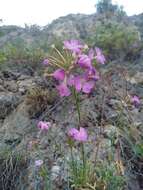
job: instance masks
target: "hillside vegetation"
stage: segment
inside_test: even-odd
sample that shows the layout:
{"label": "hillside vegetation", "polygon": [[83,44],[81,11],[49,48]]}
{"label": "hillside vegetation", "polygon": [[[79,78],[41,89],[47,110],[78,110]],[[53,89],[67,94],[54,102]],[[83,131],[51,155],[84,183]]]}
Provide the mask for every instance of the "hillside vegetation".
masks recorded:
{"label": "hillside vegetation", "polygon": [[22,27],[14,26],[0,26],[0,190],[143,190],[143,14],[128,17],[122,7],[117,5],[113,5],[111,0],[99,0],[96,6],[96,13],[91,15],[77,14],[71,14],[57,19],[47,26],[42,27],[35,25]]}

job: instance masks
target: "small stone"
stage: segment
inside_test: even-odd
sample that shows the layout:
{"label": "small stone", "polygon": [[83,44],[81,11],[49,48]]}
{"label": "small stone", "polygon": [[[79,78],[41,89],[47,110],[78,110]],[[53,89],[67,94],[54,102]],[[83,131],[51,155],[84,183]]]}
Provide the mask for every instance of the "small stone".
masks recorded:
{"label": "small stone", "polygon": [[52,180],[54,180],[59,176],[60,172],[60,167],[58,165],[54,165],[51,170],[52,176]]}

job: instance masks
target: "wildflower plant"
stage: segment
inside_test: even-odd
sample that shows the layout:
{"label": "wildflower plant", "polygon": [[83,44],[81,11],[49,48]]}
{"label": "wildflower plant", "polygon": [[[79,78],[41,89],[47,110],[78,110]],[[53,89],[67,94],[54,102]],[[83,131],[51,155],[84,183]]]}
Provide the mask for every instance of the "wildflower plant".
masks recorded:
{"label": "wildflower plant", "polygon": [[[80,122],[80,118],[79,101],[78,94],[81,93],[89,94],[94,88],[96,84],[96,81],[99,80],[99,74],[95,67],[95,64],[98,63],[104,64],[106,60],[102,52],[99,48],[91,49],[89,49],[87,45],[81,43],[80,41],[76,40],[66,40],[68,41],[64,41],[64,43],[62,51],[59,51],[53,44],[52,48],[52,52],[50,56],[49,54],[46,59],[43,62],[43,64],[54,69],[53,73],[48,73],[48,76],[50,76],[54,78],[57,82],[56,88],[61,98],[62,97],[67,97],[71,95],[73,95],[74,98],[76,102],[77,112],[78,110],[79,124]],[[79,130],[80,126],[78,126]]]}
{"label": "wildflower plant", "polygon": [[[69,97],[73,98],[78,116],[78,121],[76,126],[66,129],[66,146],[68,145],[70,157],[66,156],[66,163],[69,165],[63,169],[68,168],[66,178],[71,189],[87,189],[117,189],[122,190],[126,185],[126,178],[123,159],[124,161],[127,157],[124,144],[129,147],[131,155],[135,155],[137,159],[140,159],[142,155],[142,147],[140,141],[140,130],[133,125],[132,112],[130,113],[134,108],[139,109],[142,102],[138,95],[128,93],[126,84],[126,88],[123,88],[123,92],[118,92],[112,83],[112,72],[104,73],[100,87],[101,91],[103,94],[101,98],[102,106],[99,110],[101,115],[97,124],[97,132],[93,138],[87,129],[83,127],[81,120],[80,100],[81,94],[89,94],[96,88],[96,83],[101,77],[98,70],[98,64],[105,65],[106,60],[101,50],[97,47],[89,49],[87,45],[77,40],[68,40],[63,43],[63,47],[59,50],[53,44],[51,53],[46,58],[43,62],[43,65],[47,70],[46,76],[53,78],[57,94],[62,98]],[[108,121],[116,126],[111,126],[114,130],[108,133],[106,124],[102,121],[104,121],[105,102],[110,102],[109,98],[110,96],[112,101],[112,95],[116,95],[119,99],[115,106],[117,114],[115,121]],[[48,187],[50,183],[49,172],[39,156],[35,162],[35,165],[41,173],[40,175],[44,180]],[[39,130],[38,139],[42,134],[45,135],[50,134],[52,128],[52,124],[46,121],[39,121],[37,127]],[[60,145],[60,154],[65,158],[65,152],[61,150],[62,145]],[[122,72],[118,75],[124,79],[126,72]],[[90,154],[90,145],[93,144],[92,153]],[[50,139],[54,140],[54,138],[50,135]],[[55,145],[59,148],[55,140]],[[138,135],[134,135],[136,131]],[[103,149],[103,153],[101,153],[101,149]],[[89,97],[88,95],[83,97]]]}
{"label": "wildflower plant", "polygon": [[[88,134],[85,128],[81,127],[81,117],[79,101],[79,93],[90,94],[95,87],[96,83],[100,78],[99,73],[96,68],[96,64],[105,64],[106,60],[101,50],[97,46],[94,50],[93,48],[89,49],[87,45],[82,43],[77,40],[67,40],[64,41],[62,50],[60,52],[53,44],[52,49],[52,53],[46,57],[47,58],[43,61],[43,65],[48,67],[48,70],[54,70],[46,75],[54,78],[56,82],[56,89],[60,97],[67,97],[71,96],[74,98],[78,115],[78,124],[76,128],[72,128],[68,130],[68,143],[71,150],[72,169],[72,173],[75,180],[77,177],[77,171],[79,168],[80,174],[81,179],[81,183],[73,182],[79,185],[83,185],[87,183],[88,174],[89,172],[84,145],[88,140]],[[81,164],[77,164],[77,161],[73,154],[73,148],[75,143],[79,143],[81,152]]]}
{"label": "wildflower plant", "polygon": [[77,93],[82,92],[88,94],[92,91],[95,86],[96,81],[99,79],[99,75],[97,71],[94,66],[93,61],[100,62],[98,63],[104,64],[106,60],[102,52],[99,48],[92,49],[88,49],[88,46],[83,44],[77,40],[69,40],[64,42],[64,44],[62,52],[57,49],[53,44],[52,49],[53,47],[52,55],[49,55],[43,62],[44,65],[51,66],[55,69],[53,73],[49,73],[49,76],[51,76],[57,80],[59,84],[56,87],[60,96],[62,97],[71,95],[73,90]]}
{"label": "wildflower plant", "polygon": [[[81,124],[80,94],[90,94],[96,86],[96,82],[101,78],[98,71],[97,66],[99,64],[105,64],[106,60],[102,52],[98,47],[89,49],[88,46],[77,40],[68,40],[63,43],[63,48],[59,50],[53,44],[51,53],[46,58],[43,62],[43,66],[47,68],[47,74],[45,75],[54,79],[56,90],[61,98],[69,97],[73,98],[78,116],[78,121],[77,126],[67,129],[66,138],[67,136],[67,143],[70,153],[70,159],[67,155],[66,161],[68,162],[68,170],[69,176],[66,176],[68,180],[70,188],[77,190],[84,189],[117,189],[122,190],[125,185],[126,185],[124,177],[124,169],[122,159],[122,155],[124,152],[124,147],[122,147],[123,140],[120,138],[123,137],[127,142],[127,144],[132,145],[135,141],[137,146],[132,146],[135,153],[142,156],[142,148],[136,139],[131,137],[130,130],[132,133],[132,115],[129,114],[130,109],[140,107],[141,101],[139,96],[135,95],[128,95],[127,88],[123,89],[123,93],[120,94],[114,90],[114,86],[112,86],[110,73],[105,73],[102,77],[103,87],[101,83],[100,89],[104,89],[104,93],[101,98],[102,98],[101,118],[99,118],[98,125],[99,131],[96,136],[90,138],[91,134]],[[113,92],[120,100],[116,106],[117,108],[117,118],[114,122],[117,127],[113,132],[108,134],[103,123],[104,111],[104,107],[109,94],[111,98]],[[36,124],[39,131],[37,138],[39,138],[41,134],[50,134],[50,131],[53,127],[51,123],[46,121],[40,121]],[[35,162],[36,168],[40,168],[41,174],[48,187],[50,183],[48,171],[43,165],[43,160],[39,160],[40,156]],[[110,146],[111,150],[107,150],[101,156],[100,150],[103,148],[102,143],[107,143],[105,148]],[[124,121],[128,122],[127,127],[123,122],[123,124],[118,121],[124,114],[128,114]],[[90,155],[86,148],[95,142],[92,155]],[[60,153],[65,159],[63,151],[60,150]],[[54,142],[54,137],[50,137]],[[103,155],[105,159],[101,160]],[[102,88],[106,85],[106,89]],[[135,126],[133,130],[135,133]],[[108,100],[110,104],[109,98]],[[55,140],[57,146],[57,142]]]}

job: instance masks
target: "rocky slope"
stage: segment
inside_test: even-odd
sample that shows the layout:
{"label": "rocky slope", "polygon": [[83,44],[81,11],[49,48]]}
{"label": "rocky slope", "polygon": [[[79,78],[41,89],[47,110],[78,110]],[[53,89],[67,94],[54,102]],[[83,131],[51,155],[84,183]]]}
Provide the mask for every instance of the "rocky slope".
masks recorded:
{"label": "rocky slope", "polygon": [[[65,189],[64,188],[66,172],[63,168],[65,163],[62,156],[66,149],[65,138],[65,132],[67,128],[76,125],[77,116],[73,102],[70,99],[62,101],[58,99],[58,101],[55,100],[51,106],[42,113],[37,118],[31,118],[28,112],[28,106],[25,101],[27,90],[35,87],[39,88],[45,86],[48,90],[49,88],[43,79],[35,74],[35,75],[14,72],[12,71],[2,71],[0,77],[0,121],[1,119],[0,128],[0,147],[1,151],[11,149],[15,152],[19,151],[23,153],[25,158],[28,152],[28,157],[31,161],[26,163],[25,167],[26,168],[26,179],[24,178],[25,173],[21,173],[21,184],[26,187],[26,190],[30,190],[36,188],[42,188],[40,185],[40,179],[34,177],[34,161],[39,155],[39,150],[35,149],[29,150],[29,142],[36,143],[37,139],[40,146],[40,154],[47,163],[52,174],[52,182],[55,190]],[[101,68],[101,72],[105,74],[114,67],[114,71],[112,74],[113,87],[116,93],[122,94],[124,90],[123,85],[127,83],[127,88],[131,94],[138,94],[141,98],[141,105],[138,109],[132,108],[132,113],[134,124],[139,125],[143,123],[143,83],[143,69],[137,65],[132,65],[131,69],[128,63],[124,63],[124,67],[116,67],[114,63]],[[98,83],[95,92],[88,98],[83,96],[81,101],[82,119],[82,125],[90,129],[91,134],[97,132],[97,128],[95,129],[100,117],[103,92],[109,91],[106,87],[106,79],[103,83]],[[106,136],[115,131],[114,121],[117,116],[116,113],[116,107],[120,102],[113,92],[110,96],[110,103],[108,97],[107,98],[104,110],[105,133],[106,133],[100,157],[104,158],[110,142]],[[49,120],[52,124],[52,129],[48,135],[43,135],[39,142],[38,137],[38,132],[36,126],[37,120],[42,119]],[[142,184],[140,179],[136,178],[133,186],[132,182],[129,182],[129,189],[134,190],[142,190]],[[125,81],[121,80],[120,71],[128,71]],[[20,189],[22,186],[12,188],[16,190]],[[62,150],[56,147],[57,146],[61,146]],[[68,154],[66,151],[66,158],[68,158]],[[0,187],[4,183],[0,182]],[[109,121],[112,121],[109,126]]]}
{"label": "rocky slope", "polygon": [[[22,40],[29,44],[34,43],[32,42],[41,43],[38,41],[46,40],[47,43],[50,44],[56,39],[65,39],[74,38],[83,39],[86,37],[91,36],[94,32],[93,28],[94,28],[96,22],[101,20],[99,19],[102,19],[96,14],[89,15],[79,14],[72,14],[59,18],[55,20],[50,24],[46,26],[42,27],[35,25],[34,25],[30,27],[27,26],[24,28],[19,27],[15,26],[1,26],[0,29],[0,47],[2,47],[5,43],[10,42],[16,40]],[[124,20],[129,20],[129,22],[133,22],[139,29],[139,30],[143,35],[142,20],[142,14],[138,15],[137,15],[129,17],[124,16]],[[113,17],[113,20],[117,18]]]}
{"label": "rocky slope", "polygon": [[[0,189],[7,190],[9,185],[12,190],[26,189],[24,190],[43,189],[41,181],[41,178],[36,178],[36,173],[34,163],[35,159],[41,157],[45,162],[51,172],[51,180],[55,190],[67,189],[66,179],[67,173],[64,160],[69,158],[69,153],[66,144],[66,133],[68,128],[72,126],[76,126],[77,116],[74,104],[71,99],[60,100],[57,96],[52,101],[46,100],[46,110],[45,107],[45,98],[44,100],[44,104],[39,103],[39,99],[35,99],[33,93],[30,100],[27,104],[27,95],[30,90],[36,88],[51,91],[51,89],[55,91],[52,81],[48,81],[44,78],[26,68],[19,71],[10,70],[10,69],[0,71],[0,145],[1,155],[5,155],[9,150],[14,152],[15,156],[18,152],[22,152],[22,156],[24,159],[19,167],[23,169],[21,173],[17,167],[14,171],[11,168],[11,159],[10,162],[10,168],[4,169],[2,157],[0,160],[0,169],[2,175],[0,179]],[[143,122],[143,69],[142,54],[134,63],[114,61],[101,68],[101,72],[103,75],[103,83],[99,81],[95,90],[88,98],[85,96],[81,96],[82,124],[84,127],[88,128],[91,134],[98,134],[99,130],[99,122],[101,118],[101,112],[103,111],[105,132],[103,139],[102,150],[99,155],[103,159],[106,157],[110,142],[110,137],[116,130],[115,122],[117,118],[118,109],[117,108],[120,104],[119,98],[116,94],[123,95],[125,88],[128,90],[131,95],[137,94],[141,99],[141,104],[139,108],[131,107],[130,109],[132,116],[133,124],[139,128]],[[38,27],[28,28],[10,27],[4,26],[0,28],[1,33],[0,42],[1,48],[5,43],[17,40],[23,40],[30,44],[35,43],[39,44],[39,40],[46,40],[49,44],[54,40],[60,38],[79,38],[84,39],[86,35],[91,36],[93,31],[92,28],[97,19],[97,15],[77,15],[69,15],[65,17],[61,17],[42,29]],[[137,175],[131,175],[127,190],[140,190],[143,188],[141,171],[143,170],[135,162],[133,165]],[[44,120],[52,122],[52,128],[49,134],[44,135],[39,139],[38,130],[36,126],[38,120]],[[140,32],[143,32],[141,23],[142,14],[131,18],[139,28]],[[112,83],[112,89],[109,93],[105,76],[109,76]],[[36,142],[40,145],[39,150],[30,148],[32,143],[36,146]],[[33,114],[37,108],[35,105],[38,105],[43,111]],[[102,107],[103,95],[105,96],[104,112]],[[34,107],[30,107],[30,113],[29,110],[29,106],[33,103],[32,99],[34,99]],[[88,154],[89,152],[93,158],[92,150],[88,148]],[[19,176],[19,183],[17,183],[17,178],[14,176]],[[92,148],[96,148],[96,141]],[[122,76],[125,72],[125,77]]]}

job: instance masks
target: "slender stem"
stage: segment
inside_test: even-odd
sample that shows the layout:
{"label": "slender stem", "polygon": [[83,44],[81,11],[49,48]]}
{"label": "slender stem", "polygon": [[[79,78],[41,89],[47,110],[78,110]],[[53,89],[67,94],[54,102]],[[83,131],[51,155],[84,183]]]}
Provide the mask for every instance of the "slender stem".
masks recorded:
{"label": "slender stem", "polygon": [[[78,112],[78,121],[79,119],[78,131],[80,128],[81,119],[80,108],[79,101],[78,94],[77,94],[75,89],[73,89],[73,94],[75,99],[77,112]],[[82,158],[83,170],[83,178],[85,182],[86,179],[86,160],[84,148],[84,144],[82,142],[81,145],[81,154]]]}
{"label": "slender stem", "polygon": [[95,161],[94,165],[96,166],[96,164],[98,156],[98,151],[99,153],[101,139],[100,138],[102,137],[100,137],[97,142],[96,148],[97,146],[95,154]]}
{"label": "slender stem", "polygon": [[79,103],[78,94],[77,94],[75,89],[74,88],[73,92],[76,104],[76,108],[78,113],[78,118],[79,122],[78,129],[80,129],[81,117],[80,111],[80,107]]}
{"label": "slender stem", "polygon": [[82,155],[83,169],[83,177],[85,181],[86,179],[86,161],[84,148],[84,144],[82,142],[81,145],[81,151]]}
{"label": "slender stem", "polygon": [[70,150],[71,154],[72,165],[73,175],[77,177],[77,169],[75,165],[75,162],[73,154],[72,146],[70,146]]}

